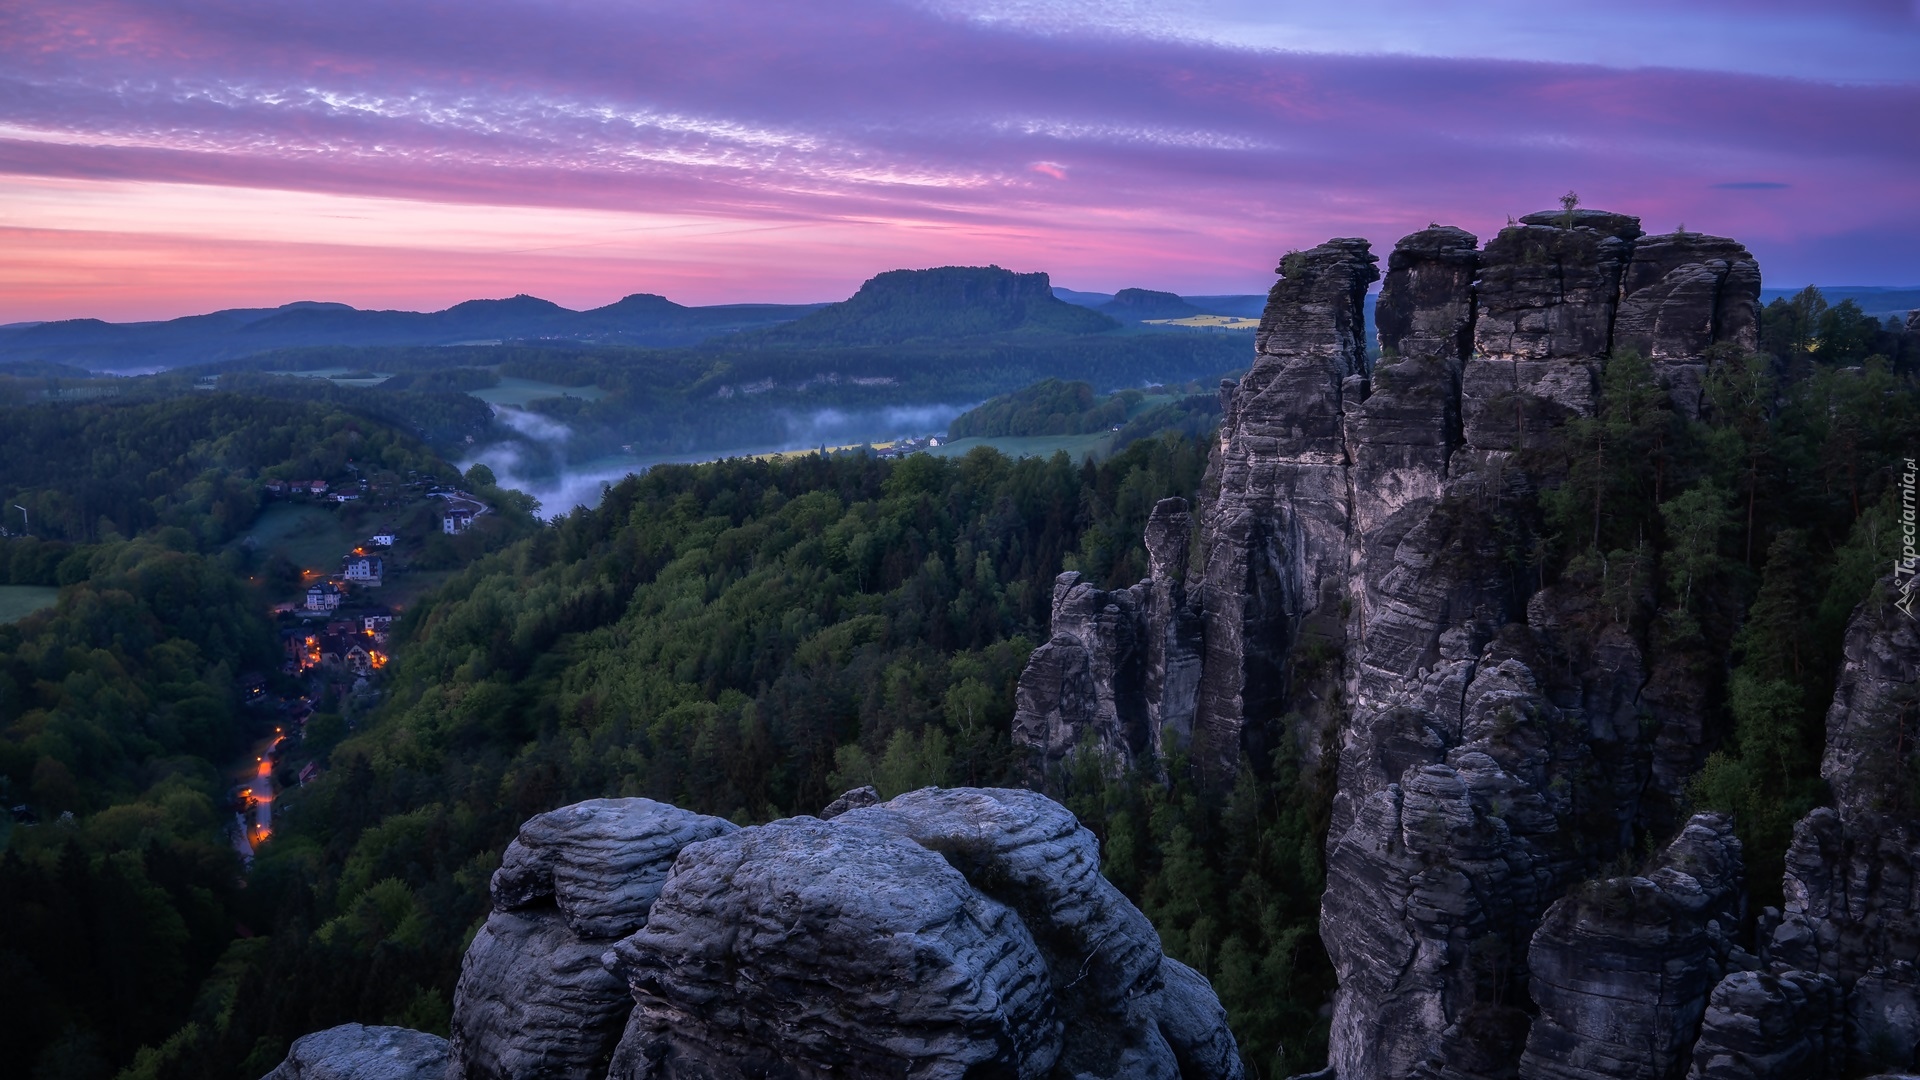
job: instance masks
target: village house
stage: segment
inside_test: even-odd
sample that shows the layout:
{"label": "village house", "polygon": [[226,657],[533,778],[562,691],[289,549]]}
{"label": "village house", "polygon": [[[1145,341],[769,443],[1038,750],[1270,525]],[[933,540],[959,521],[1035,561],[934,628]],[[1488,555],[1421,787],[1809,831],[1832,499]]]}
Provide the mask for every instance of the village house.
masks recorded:
{"label": "village house", "polygon": [[283,631],[283,643],[287,659],[281,668],[285,674],[297,674],[320,663],[321,657],[319,635],[303,630],[291,630]]}
{"label": "village house", "polygon": [[344,598],[342,590],[330,581],[323,581],[310,586],[306,593],[305,608],[313,612],[330,612],[338,608]]}
{"label": "village house", "polygon": [[363,617],[364,632],[373,638],[376,643],[384,644],[391,629],[393,618],[392,614],[370,614]]}
{"label": "village house", "polygon": [[448,535],[454,535],[465,532],[471,526],[474,515],[472,511],[464,508],[450,508],[443,514],[443,532]]}
{"label": "village house", "polygon": [[396,542],[397,538],[395,533],[390,527],[374,534],[370,539],[371,544],[382,547],[392,547]]}
{"label": "village house", "polygon": [[344,557],[342,575],[346,581],[371,587],[380,587],[384,572],[384,560],[382,556],[364,554],[357,552]]}

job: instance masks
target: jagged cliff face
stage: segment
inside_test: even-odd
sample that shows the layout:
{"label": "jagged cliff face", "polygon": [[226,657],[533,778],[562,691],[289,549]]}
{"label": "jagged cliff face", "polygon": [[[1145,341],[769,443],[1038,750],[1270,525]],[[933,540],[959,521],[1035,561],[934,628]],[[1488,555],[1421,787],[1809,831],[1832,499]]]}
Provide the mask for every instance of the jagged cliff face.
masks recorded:
{"label": "jagged cliff face", "polygon": [[[1844,1042],[1830,1039],[1826,1052],[1833,1067],[1913,1066],[1920,1045],[1920,895],[1920,755],[1920,623],[1899,608],[1895,582],[1889,576],[1852,618],[1845,640],[1844,661],[1828,717],[1822,774],[1830,786],[1834,805],[1813,810],[1797,825],[1785,865],[1785,909],[1765,949],[1771,975],[1789,984],[1829,978],[1843,992],[1825,1005],[1811,999],[1802,1019],[1824,1021],[1845,1034]],[[1775,1053],[1799,1051],[1795,1031],[1778,1037]],[[1785,1078],[1790,1072],[1757,1070],[1751,1075]]]}
{"label": "jagged cliff face", "polygon": [[1343,424],[1346,402],[1363,388],[1365,361],[1362,306],[1367,288],[1379,275],[1365,240],[1339,239],[1287,257],[1256,334],[1255,361],[1239,385],[1223,387],[1224,417],[1207,487],[1219,495],[1203,512],[1203,657],[1192,737],[1195,759],[1224,771],[1232,769],[1244,748],[1259,759],[1284,733],[1313,748],[1328,718],[1321,709],[1295,711],[1291,732],[1283,729],[1298,680],[1310,679],[1294,654],[1335,655],[1343,645],[1344,617],[1340,609],[1347,569],[1346,542],[1352,513]]}
{"label": "jagged cliff face", "polygon": [[[1715,346],[1752,348],[1758,316],[1759,269],[1736,241],[1691,234],[1644,237],[1636,219],[1606,212],[1530,215],[1485,243],[1457,228],[1433,227],[1404,238],[1391,252],[1377,310],[1381,359],[1367,366],[1357,315],[1376,260],[1363,241],[1339,240],[1288,258],[1261,325],[1253,369],[1232,387],[1200,522],[1200,666],[1191,740],[1197,762],[1222,772],[1288,743],[1309,761],[1326,744],[1338,754],[1321,932],[1340,979],[1331,1035],[1333,1066],[1345,1077],[1661,1076],[1683,1072],[1715,984],[1753,958],[1732,941],[1741,874],[1738,844],[1724,819],[1673,820],[1674,799],[1705,753],[1702,677],[1684,664],[1650,663],[1629,631],[1589,617],[1583,600],[1528,580],[1501,539],[1539,482],[1525,470],[1569,419],[1593,414],[1606,357],[1630,347],[1648,358],[1679,410],[1697,415],[1704,372]],[[1076,642],[1093,655],[1165,634],[1145,605],[1122,606],[1125,632],[1109,635],[1061,605]],[[1679,838],[1647,877],[1596,879],[1596,870],[1631,845],[1636,825]],[[1040,657],[1021,686],[1020,723],[1049,709]],[[1062,722],[1052,744],[1094,743],[1137,756],[1092,727]],[[1138,716],[1157,708],[1150,677],[1129,678],[1120,664],[1109,681],[1141,692]],[[1622,1012],[1615,999],[1645,1000],[1643,1013]],[[1614,1040],[1607,1054],[1573,1052]]]}

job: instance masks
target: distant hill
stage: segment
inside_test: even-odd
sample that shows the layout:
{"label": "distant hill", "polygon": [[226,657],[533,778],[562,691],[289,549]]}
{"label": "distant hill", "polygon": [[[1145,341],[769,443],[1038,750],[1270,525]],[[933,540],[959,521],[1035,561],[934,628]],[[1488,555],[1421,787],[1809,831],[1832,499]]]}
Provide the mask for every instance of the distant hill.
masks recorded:
{"label": "distant hill", "polygon": [[0,376],[9,376],[17,378],[56,379],[87,379],[93,376],[86,370],[46,361],[25,360],[23,361],[0,361]]}
{"label": "distant hill", "polygon": [[1005,436],[1021,437],[1078,434],[1114,428],[1127,419],[1127,402],[1116,395],[1098,403],[1091,383],[1047,378],[1027,387],[995,398],[953,419],[947,427],[951,438]]}
{"label": "distant hill", "polygon": [[689,308],[652,294],[636,294],[595,310],[574,311],[532,296],[466,301],[440,312],[374,311],[334,303],[298,302],[276,308],[227,310],[160,322],[114,324],[89,318],[0,328],[0,364],[35,360],[100,371],[152,370],[249,356],[280,349],[313,346],[433,346],[502,341],[571,341],[591,344],[664,347],[689,345],[739,331],[766,328],[817,311],[822,305],[727,305]]}
{"label": "distant hill", "polygon": [[1115,294],[1075,290],[1055,285],[1052,290],[1055,297],[1069,303],[1091,308],[1097,308],[1113,300]]}
{"label": "distant hill", "polygon": [[1055,297],[1047,273],[1017,273],[994,266],[891,271],[869,279],[850,300],[832,304],[795,321],[739,338],[742,343],[793,348],[947,342],[1009,336],[1023,338],[1099,333],[1115,329],[1120,324],[1102,314]]}
{"label": "distant hill", "polygon": [[[1088,292],[1054,286],[1052,293],[1058,298],[1069,303],[1102,311],[1124,321],[1136,321],[1152,318],[1179,318],[1199,314],[1207,314],[1249,318],[1260,317],[1267,299],[1266,294],[1237,294],[1180,296],[1167,292],[1136,288],[1123,289],[1118,293]],[[1145,303],[1149,298],[1158,303],[1168,303],[1162,299],[1169,297],[1190,309],[1176,315],[1128,315],[1136,303]],[[1138,298],[1131,303],[1121,298],[1131,295]]]}
{"label": "distant hill", "polygon": [[1173,293],[1136,288],[1127,288],[1117,293],[1112,300],[1096,309],[1122,322],[1140,322],[1148,320],[1179,319],[1216,312],[1206,312]]}
{"label": "distant hill", "polygon": [[1263,313],[1267,299],[1266,294],[1232,294],[1228,295],[1200,295],[1183,297],[1184,301],[1203,312],[1209,314],[1249,318],[1258,318]]}

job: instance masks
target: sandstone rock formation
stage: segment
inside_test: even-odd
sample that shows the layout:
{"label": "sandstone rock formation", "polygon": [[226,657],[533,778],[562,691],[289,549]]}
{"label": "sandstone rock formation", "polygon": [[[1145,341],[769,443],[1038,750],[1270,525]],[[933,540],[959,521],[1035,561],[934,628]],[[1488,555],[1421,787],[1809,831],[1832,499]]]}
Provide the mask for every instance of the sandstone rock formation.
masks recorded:
{"label": "sandstone rock formation", "polygon": [[1346,399],[1360,391],[1365,363],[1362,307],[1367,287],[1380,276],[1366,240],[1338,239],[1285,257],[1256,333],[1254,363],[1226,397],[1219,443],[1211,463],[1209,484],[1219,495],[1203,512],[1205,552],[1201,587],[1203,657],[1192,739],[1195,760],[1229,773],[1244,749],[1260,760],[1285,736],[1305,747],[1317,747],[1327,716],[1303,709],[1300,731],[1277,731],[1296,673],[1288,658],[1297,651],[1331,655],[1342,649],[1344,621],[1340,608],[1346,574],[1351,501],[1342,426]]}
{"label": "sandstone rock formation", "polygon": [[[1567,420],[1593,413],[1607,357],[1628,348],[1647,356],[1679,412],[1698,415],[1702,377],[1717,348],[1751,348],[1758,323],[1759,270],[1738,242],[1684,232],[1650,237],[1627,215],[1581,210],[1527,216],[1481,245],[1466,231],[1437,225],[1403,238],[1389,256],[1377,310],[1380,359],[1368,364],[1358,313],[1376,261],[1363,240],[1335,240],[1283,260],[1245,380],[1224,388],[1223,426],[1198,510],[1198,691],[1191,736],[1196,761],[1219,774],[1288,746],[1308,765],[1325,746],[1338,750],[1321,933],[1340,980],[1331,1030],[1333,1068],[1342,1077],[1514,1076],[1526,1054],[1535,1075],[1617,1075],[1602,1068],[1552,1072],[1553,1046],[1593,1038],[1634,1018],[1605,1005],[1599,987],[1567,976],[1569,949],[1638,965],[1671,948],[1697,960],[1684,984],[1663,985],[1650,1007],[1669,1031],[1646,1076],[1684,1072],[1714,982],[1752,955],[1731,943],[1737,920],[1711,904],[1724,886],[1680,869],[1614,885],[1635,902],[1610,923],[1556,902],[1645,834],[1722,836],[1725,824],[1681,827],[1673,808],[1716,734],[1701,728],[1704,676],[1683,664],[1649,661],[1635,635],[1569,591],[1528,581],[1506,548],[1516,510],[1540,479],[1527,473]],[[1034,737],[1032,718],[1078,714],[1118,728],[1120,689],[1152,684],[1125,671],[1170,629],[1148,605],[1105,599],[1128,629],[1111,635],[1099,685],[1114,687],[1110,712],[1098,690],[1067,700],[1054,654],[1042,650],[1022,679],[1016,735],[1044,773],[1062,743]],[[1056,614],[1056,641],[1087,639],[1088,616],[1069,602]],[[1140,764],[1142,740],[1092,738],[1121,765]]]}
{"label": "sandstone rock formation", "polygon": [[645,799],[593,800],[536,817],[525,824],[493,879],[495,909],[469,949],[456,996],[452,1042],[415,1032],[351,1025],[301,1039],[271,1080],[424,1080],[428,1077],[586,1077],[595,1080],[862,1080],[900,1077],[1047,1080],[1239,1080],[1243,1066],[1224,1011],[1205,978],[1162,954],[1158,936],[1141,912],[1100,875],[1098,842],[1063,806],[1025,789],[922,789],[882,803],[869,787],[836,799],[830,820],[802,816],[746,829]]}
{"label": "sandstone rock formation", "polygon": [[433,1035],[404,1028],[371,1026],[350,1023],[302,1037],[294,1042],[285,1060],[262,1080],[440,1080],[446,1073],[448,1061],[448,1041]]}
{"label": "sandstone rock formation", "polygon": [[1900,608],[1895,579],[1884,578],[1848,624],[1843,663],[1828,717],[1822,772],[1832,791],[1834,806],[1814,810],[1798,824],[1788,853],[1785,878],[1786,909],[1766,953],[1777,971],[1829,976],[1844,993],[1848,1067],[1920,1067],[1920,903],[1916,874],[1920,867],[1920,798],[1916,798],[1916,738],[1920,736],[1920,622]]}
{"label": "sandstone rock formation", "polygon": [[1590,881],[1554,903],[1530,943],[1530,994],[1540,1010],[1530,1029],[1519,1075],[1542,1080],[1579,1080],[1673,1075],[1689,1061],[1710,995],[1727,963],[1752,957],[1736,956],[1728,935],[1740,929],[1741,855],[1730,817],[1704,814],[1693,818],[1647,874]]}
{"label": "sandstone rock formation", "polygon": [[602,965],[601,956],[614,941],[644,926],[679,852],[689,844],[735,831],[733,824],[646,799],[601,799],[577,804],[529,819],[508,847],[490,885],[495,909],[468,949],[455,995],[449,1080],[521,1080],[534,1077],[600,1080],[633,1006],[625,985]]}
{"label": "sandstone rock formation", "polygon": [[1099,875],[1096,841],[1064,808],[1031,791],[927,788],[826,820],[794,818],[722,836],[685,849],[644,928],[613,946],[607,963],[626,980],[637,1003],[613,1062],[612,1076],[662,1078],[914,1076],[1238,1078],[1241,1063],[1223,1011],[1203,978],[1161,955],[1158,937],[1142,915]]}
{"label": "sandstone rock formation", "polygon": [[1185,584],[1193,522],[1184,499],[1164,499],[1152,510],[1146,532],[1151,577],[1127,590],[1100,590],[1073,571],[1059,575],[1054,586],[1051,639],[1033,653],[1018,689],[1014,725],[1016,741],[1036,751],[1033,770],[1036,780],[1085,743],[1123,767],[1146,764],[1161,757],[1163,738],[1190,739],[1199,686],[1201,617]]}

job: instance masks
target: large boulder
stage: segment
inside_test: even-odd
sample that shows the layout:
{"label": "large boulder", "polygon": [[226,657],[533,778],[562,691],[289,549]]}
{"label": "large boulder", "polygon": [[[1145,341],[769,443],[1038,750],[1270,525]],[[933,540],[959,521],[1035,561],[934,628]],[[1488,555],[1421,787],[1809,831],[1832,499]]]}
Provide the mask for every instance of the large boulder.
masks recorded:
{"label": "large boulder", "polygon": [[923,789],[877,805],[844,810],[832,820],[786,819],[691,845],[682,852],[644,928],[615,945],[605,960],[627,980],[637,1004],[612,1061],[611,1076],[628,1080],[887,1077],[1152,1078],[1206,1080],[1241,1076],[1239,1054],[1218,1001],[1202,976],[1164,957],[1150,923],[1098,873],[1097,842],[1063,807],[1033,792],[996,789]]}
{"label": "large boulder", "polygon": [[633,1004],[624,982],[606,971],[600,958],[615,940],[644,926],[677,855],[686,844],[735,831],[732,823],[646,799],[593,799],[528,819],[508,848],[490,886],[495,908],[467,951],[455,993],[449,1080],[601,1080]]}
{"label": "large boulder", "polygon": [[262,1080],[441,1080],[448,1065],[448,1040],[411,1029],[350,1023],[301,1037],[294,1042],[285,1060]]}
{"label": "large boulder", "polygon": [[678,851],[688,844],[734,830],[732,823],[645,798],[588,800],[528,819],[508,847],[490,885],[496,910],[514,910],[549,902],[558,907],[570,929],[583,937],[620,938],[642,926]]}
{"label": "large boulder", "polygon": [[991,1064],[1023,1078],[1046,1076],[1060,1052],[1060,1028],[1049,990],[1046,962],[1013,910],[973,889],[945,859],[898,834],[849,822],[858,811],[827,823],[809,817],[784,820],[692,846],[684,852],[646,927],[614,946],[608,960],[628,981],[638,1006],[629,1038],[646,1046],[636,1057],[654,1062],[654,1077],[914,1075],[957,1078]]}

